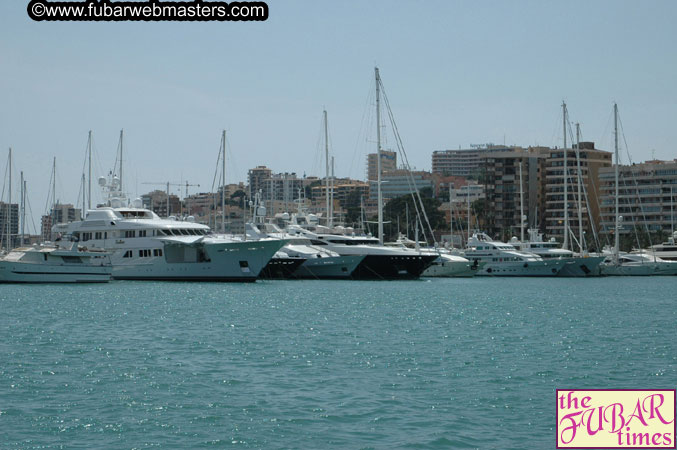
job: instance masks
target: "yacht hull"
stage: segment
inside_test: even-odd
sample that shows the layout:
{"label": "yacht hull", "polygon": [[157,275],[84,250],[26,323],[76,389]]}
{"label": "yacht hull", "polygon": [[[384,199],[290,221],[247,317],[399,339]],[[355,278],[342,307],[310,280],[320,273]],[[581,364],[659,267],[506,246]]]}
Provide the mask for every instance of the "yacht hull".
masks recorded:
{"label": "yacht hull", "polygon": [[300,258],[296,257],[294,258],[272,258],[260,273],[259,278],[264,279],[285,279],[294,278],[294,274],[298,269],[301,266],[306,262],[306,258]]}
{"label": "yacht hull", "polygon": [[3,262],[0,262],[0,283],[105,283],[111,281],[111,266],[97,266],[77,265],[79,266],[37,264],[13,262]]}
{"label": "yacht hull", "polygon": [[567,263],[562,268],[558,274],[561,277],[589,277],[600,276],[600,264],[604,261],[605,257],[597,257],[591,256],[589,257],[583,257],[563,258]]}
{"label": "yacht hull", "polygon": [[352,274],[351,278],[359,280],[383,280],[406,279],[414,279],[419,278],[424,271],[437,259],[437,255],[411,254],[413,255],[382,255],[370,254],[365,257]]}
{"label": "yacht hull", "polygon": [[[128,264],[124,263],[124,258],[117,257],[113,258],[113,278],[124,280],[156,280],[179,281],[218,281],[253,282],[275,254],[287,241],[281,240],[261,240],[259,241],[249,241],[205,244],[203,248],[206,258],[201,261],[197,260],[193,262],[171,262],[176,260],[167,256],[172,254],[171,244],[165,245],[165,257],[154,258],[144,263]],[[182,250],[184,246],[175,247]]]}
{"label": "yacht hull", "polygon": [[604,264],[600,265],[601,273],[604,276],[664,276],[677,275],[677,262],[657,262],[653,263],[647,263],[625,264],[618,265],[610,264]]}
{"label": "yacht hull", "polygon": [[313,258],[307,259],[303,265],[297,269],[292,278],[305,279],[349,279],[355,270],[365,257],[357,254],[356,256],[343,256],[331,257]]}
{"label": "yacht hull", "polygon": [[470,262],[450,261],[442,261],[436,260],[422,273],[421,277],[472,277],[477,273],[478,265]]}
{"label": "yacht hull", "polygon": [[566,264],[561,259],[554,261],[534,261],[526,262],[518,261],[512,262],[492,263],[488,262],[482,269],[478,271],[477,276],[512,277],[552,277],[557,276],[561,269]]}

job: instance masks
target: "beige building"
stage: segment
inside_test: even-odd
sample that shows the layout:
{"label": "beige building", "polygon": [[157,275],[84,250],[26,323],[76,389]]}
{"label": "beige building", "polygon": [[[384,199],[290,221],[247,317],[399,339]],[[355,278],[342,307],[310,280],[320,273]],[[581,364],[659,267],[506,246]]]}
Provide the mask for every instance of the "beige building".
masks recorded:
{"label": "beige building", "polygon": [[[662,231],[670,234],[674,228],[677,211],[674,204],[677,199],[677,160],[669,161],[661,161],[653,160],[641,164],[625,165],[619,167],[619,215],[623,218],[621,224],[621,234],[627,234],[636,229],[639,233],[646,232],[647,228],[652,232]],[[615,169],[611,167],[600,168],[601,212],[601,227],[603,232],[613,232],[615,220]]]}
{"label": "beige building", "polygon": [[[580,159],[582,185],[581,190],[581,213],[584,231],[590,232],[593,226],[599,230],[599,223],[600,211],[598,205],[600,201],[600,192],[599,175],[601,170],[606,167],[610,167],[612,163],[612,153],[594,148],[594,142],[581,142]],[[548,153],[545,166],[545,230],[547,234],[563,241],[564,223],[564,149],[548,149]],[[577,152],[575,148],[567,149],[568,182],[567,197],[569,224],[570,229],[576,231],[578,227],[578,173],[576,156]],[[584,200],[587,194],[587,202]],[[590,220],[592,216],[592,225]]]}
{"label": "beige building", "polygon": [[[392,151],[381,150],[381,164],[382,176],[385,171],[396,170],[397,168],[397,153]],[[376,181],[378,178],[378,161],[376,153],[367,154],[367,181]]]}

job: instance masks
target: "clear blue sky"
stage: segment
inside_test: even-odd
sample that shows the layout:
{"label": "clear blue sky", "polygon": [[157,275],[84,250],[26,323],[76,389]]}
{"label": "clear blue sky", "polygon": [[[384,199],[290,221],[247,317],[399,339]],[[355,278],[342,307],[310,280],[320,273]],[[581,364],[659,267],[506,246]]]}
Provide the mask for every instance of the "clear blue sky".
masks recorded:
{"label": "clear blue sky", "polygon": [[247,169],[264,163],[274,170],[322,175],[318,144],[323,106],[329,111],[331,138],[337,176],[364,177],[365,154],[374,150],[373,135],[364,132],[374,65],[378,64],[412,165],[429,170],[431,151],[488,142],[528,145],[561,145],[560,102],[567,100],[572,121],[581,122],[584,140],[595,140],[600,148],[611,149],[611,102],[618,101],[632,158],[636,161],[652,158],[676,159],[677,80],[677,3],[673,1],[339,1],[269,1],[270,17],[267,22],[161,23],[36,23],[26,15],[26,0],[0,2],[0,167],[4,168],[8,146],[15,150],[15,168],[26,173],[34,216],[44,212],[52,156],[58,157],[57,197],[63,202],[77,201],[88,129],[94,132],[98,172],[107,171],[113,163],[120,128],[125,128],[127,156],[125,181],[136,196],[154,188],[141,182],[168,181],[200,182],[202,191],[211,188],[221,129],[229,131],[228,181],[245,181]]}

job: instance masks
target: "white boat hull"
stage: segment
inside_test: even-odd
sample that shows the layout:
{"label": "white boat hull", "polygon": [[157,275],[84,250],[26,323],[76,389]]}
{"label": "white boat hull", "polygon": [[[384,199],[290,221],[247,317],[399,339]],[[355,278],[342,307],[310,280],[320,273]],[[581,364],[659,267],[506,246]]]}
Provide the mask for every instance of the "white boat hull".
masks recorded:
{"label": "white boat hull", "polygon": [[588,256],[590,257],[583,257],[563,258],[563,260],[567,262],[562,268],[558,274],[561,277],[583,277],[600,276],[600,264],[604,261],[605,257]]}
{"label": "white boat hull", "polygon": [[618,265],[612,264],[600,264],[601,274],[605,276],[662,276],[677,275],[677,262],[670,262],[665,261],[661,262],[622,264]]}
{"label": "white boat hull", "polygon": [[333,257],[311,258],[307,259],[302,266],[297,269],[293,274],[293,278],[322,279],[349,279],[352,273],[362,261],[365,257],[362,255],[354,256],[341,256]]}
{"label": "white boat hull", "polygon": [[521,261],[513,261],[493,263],[488,261],[485,266],[477,272],[477,276],[512,277],[550,277],[557,276],[561,269],[566,263],[561,260],[553,261],[531,261],[527,262]]}
{"label": "white boat hull", "polygon": [[436,261],[423,272],[422,277],[473,277],[477,272],[477,266],[469,262],[455,261],[440,261]]}
{"label": "white boat hull", "polygon": [[26,263],[18,262],[0,261],[0,282],[9,283],[104,283],[111,280],[111,273],[112,267],[109,265],[56,265]]}
{"label": "white boat hull", "polygon": [[[123,256],[126,249],[119,250],[112,258],[114,279],[127,280],[157,280],[180,281],[238,281],[253,282],[275,253],[286,243],[282,240],[261,240],[255,241],[212,243],[204,247],[208,260],[191,262],[171,262],[167,255],[171,250],[169,245],[165,246],[165,257],[146,258],[142,261],[136,261],[126,262]],[[179,247],[183,251],[183,245]]]}

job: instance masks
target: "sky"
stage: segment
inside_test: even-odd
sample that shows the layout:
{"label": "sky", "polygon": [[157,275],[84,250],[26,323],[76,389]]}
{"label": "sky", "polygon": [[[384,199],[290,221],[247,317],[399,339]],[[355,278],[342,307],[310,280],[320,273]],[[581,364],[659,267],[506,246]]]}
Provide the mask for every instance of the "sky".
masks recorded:
{"label": "sky", "polygon": [[[32,214],[39,228],[39,215],[45,212],[53,157],[57,162],[56,196],[62,204],[77,202],[89,130],[94,133],[94,177],[107,174],[114,162],[120,130],[124,128],[124,180],[133,198],[161,186],[143,183],[191,182],[190,192],[211,190],[222,130],[227,130],[227,182],[246,181],[247,169],[266,164],[274,171],[323,176],[322,109],[328,110],[331,152],[335,159],[337,177],[365,178],[366,153],[375,151],[374,102],[374,66],[378,66],[411,166],[430,171],[432,151],[487,143],[562,146],[561,103],[566,100],[571,121],[580,123],[583,139],[596,142],[598,148],[613,150],[612,105],[617,101],[631,161],[677,158],[677,113],[676,1],[436,1],[270,0],[267,22],[33,22],[26,13],[27,0],[0,1],[0,170],[5,170],[8,148],[13,148],[14,191],[18,190],[18,171],[24,170]],[[102,199],[94,187],[94,200]]]}

